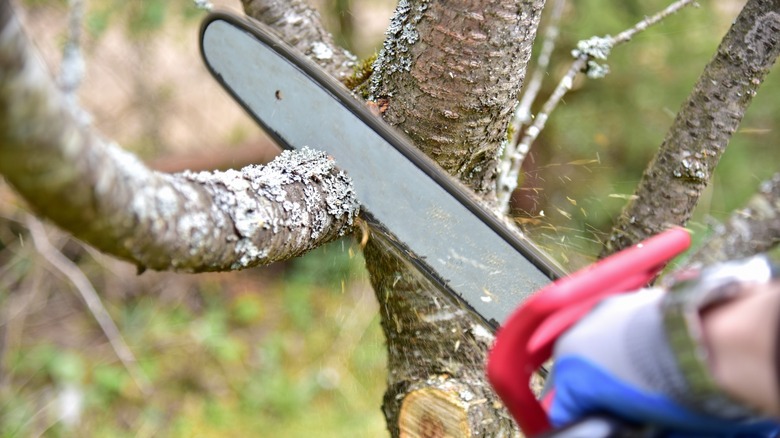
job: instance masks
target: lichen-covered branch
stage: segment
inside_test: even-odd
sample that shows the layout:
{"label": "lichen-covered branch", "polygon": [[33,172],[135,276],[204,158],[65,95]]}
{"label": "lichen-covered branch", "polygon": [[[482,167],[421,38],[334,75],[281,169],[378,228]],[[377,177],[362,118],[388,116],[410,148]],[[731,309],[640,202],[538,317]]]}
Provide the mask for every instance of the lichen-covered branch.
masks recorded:
{"label": "lichen-covered branch", "polygon": [[604,253],[615,252],[662,230],[670,225],[682,225],[688,220],[733,134],[737,129],[750,102],[780,53],[780,0],[749,0],[722,41],[713,59],[709,62],[690,95],[678,113],[657,154],[645,171],[633,198],[623,211],[606,245]]}
{"label": "lichen-covered branch", "polygon": [[353,74],[353,68],[356,63],[356,58],[351,53],[335,44],[332,35],[324,28],[319,13],[304,0],[242,0],[243,7],[247,15],[272,27],[279,33],[283,40],[300,51],[337,79],[342,80]]}
{"label": "lichen-covered branch", "polygon": [[700,263],[704,265],[745,257],[770,250],[780,244],[780,174],[775,174],[771,179],[762,183],[757,192],[743,209],[734,212],[726,223],[715,227],[714,234],[691,258],[690,263]]}
{"label": "lichen-covered branch", "polygon": [[0,172],[30,204],[33,209],[83,240],[104,251],[136,263],[141,268],[205,271],[232,270],[296,256],[348,231],[358,207],[350,181],[325,154],[312,151],[285,154],[267,166],[249,166],[239,171],[166,174],[151,171],[132,155],[101,138],[89,128],[75,121],[59,91],[24,34],[8,2],[0,2]]}

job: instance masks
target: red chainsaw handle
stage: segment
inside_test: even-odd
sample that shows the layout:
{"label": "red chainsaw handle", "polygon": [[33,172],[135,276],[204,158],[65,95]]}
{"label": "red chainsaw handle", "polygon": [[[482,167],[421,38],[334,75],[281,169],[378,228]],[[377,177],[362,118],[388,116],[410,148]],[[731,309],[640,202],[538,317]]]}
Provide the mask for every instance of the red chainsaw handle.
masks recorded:
{"label": "red chainsaw handle", "polygon": [[652,280],[668,261],[688,248],[691,240],[689,233],[681,228],[673,228],[582,269],[539,290],[516,310],[499,330],[493,347],[488,357],[487,372],[490,382],[526,435],[533,436],[547,431],[550,427],[545,411],[530,390],[529,381],[532,375],[551,355],[555,340],[578,320],[590,311],[591,307],[607,296],[639,289]]}

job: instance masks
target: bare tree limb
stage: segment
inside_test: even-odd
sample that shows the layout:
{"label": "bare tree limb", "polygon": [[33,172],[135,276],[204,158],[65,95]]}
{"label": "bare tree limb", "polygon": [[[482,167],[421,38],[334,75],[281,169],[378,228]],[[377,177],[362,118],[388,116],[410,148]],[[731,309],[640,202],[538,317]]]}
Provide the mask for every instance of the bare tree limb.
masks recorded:
{"label": "bare tree limb", "polygon": [[318,12],[304,0],[241,0],[247,15],[271,26],[279,33],[283,40],[298,50],[336,78],[341,80],[350,76],[356,63],[356,58],[351,53],[335,44],[332,36],[324,27]]}
{"label": "bare tree limb", "polygon": [[690,217],[719,160],[740,123],[754,95],[780,53],[780,0],[749,0],[722,41],[713,59],[709,62],[690,95],[678,113],[658,152],[645,171],[633,198],[624,209],[605,246],[604,254],[617,251],[660,231],[669,226],[685,224]]}
{"label": "bare tree limb", "polygon": [[743,209],[735,211],[726,223],[715,227],[713,236],[691,257],[690,262],[695,263],[708,264],[745,257],[770,250],[780,244],[780,174],[775,174],[771,179],[762,183],[757,192]]}
{"label": "bare tree limb", "polygon": [[188,173],[169,175],[151,171],[133,156],[101,138],[91,130],[76,122],[22,30],[8,1],[0,4],[0,172],[36,210],[76,236],[104,251],[136,263],[140,268],[171,269],[186,271],[216,271],[238,269],[292,257],[348,232],[359,209],[350,181],[326,155],[308,150],[297,154],[286,153],[267,166],[248,166],[240,171]]}

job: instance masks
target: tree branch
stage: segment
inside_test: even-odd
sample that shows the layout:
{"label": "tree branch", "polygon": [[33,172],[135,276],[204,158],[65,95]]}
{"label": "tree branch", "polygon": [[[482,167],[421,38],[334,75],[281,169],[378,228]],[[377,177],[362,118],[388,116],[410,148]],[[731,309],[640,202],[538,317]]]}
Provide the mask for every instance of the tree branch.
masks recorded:
{"label": "tree branch", "polygon": [[757,90],[780,53],[780,0],[749,0],[722,41],[713,59],[709,62],[690,95],[678,113],[657,154],[646,170],[632,199],[623,211],[605,247],[604,254],[615,252],[644,239],[671,225],[685,224],[690,217],[717,164]]}
{"label": "tree branch", "polygon": [[283,40],[294,47],[336,78],[342,80],[352,75],[356,60],[355,56],[344,49],[335,44],[332,36],[324,27],[318,12],[303,0],[242,0],[243,7],[247,15],[272,27],[278,32]]}
{"label": "tree branch", "polygon": [[81,33],[84,16],[84,0],[69,0],[68,36],[67,41],[63,49],[63,56],[58,79],[58,83],[62,91],[66,101],[75,117],[81,122],[86,124],[90,121],[90,117],[80,106],[78,102],[78,90],[82,82],[85,70],[84,61],[81,48]]}
{"label": "tree branch", "polygon": [[560,21],[566,4],[566,0],[554,0],[551,9],[544,34],[542,45],[531,80],[527,82],[514,114],[512,125],[513,138],[512,143],[517,144],[522,126],[526,125],[532,121],[531,106],[540,92],[544,77],[548,72],[549,63],[559,34]]}
{"label": "tree branch", "polygon": [[286,152],[267,166],[249,166],[239,171],[163,174],[149,170],[136,158],[75,121],[62,97],[26,37],[8,2],[0,4],[0,171],[36,211],[83,240],[104,251],[133,262],[142,268],[211,271],[233,270],[293,257],[348,232],[359,208],[349,180],[325,154],[307,150],[297,154]]}
{"label": "tree branch", "polygon": [[704,265],[745,257],[770,250],[780,243],[780,174],[775,174],[771,179],[761,184],[758,191],[743,209],[734,212],[726,223],[715,227],[713,236],[691,256],[690,263],[700,263]]}
{"label": "tree branch", "polygon": [[[519,176],[522,165],[532,145],[545,127],[549,117],[571,88],[575,77],[582,72],[588,72],[588,76],[598,78],[602,77],[608,73],[608,66],[598,64],[594,59],[605,60],[613,47],[630,41],[635,35],[689,5],[694,4],[694,0],[678,0],[661,11],[640,21],[632,27],[623,31],[616,36],[594,37],[587,40],[580,41],[577,49],[572,52],[575,58],[567,72],[561,79],[553,92],[544,103],[541,109],[527,129],[521,130],[524,121],[513,126],[514,134],[506,149],[497,186],[499,202],[499,207],[503,213],[508,213],[511,194],[516,189]],[[521,116],[530,119],[530,114],[525,115],[532,102],[522,103],[518,109]]]}

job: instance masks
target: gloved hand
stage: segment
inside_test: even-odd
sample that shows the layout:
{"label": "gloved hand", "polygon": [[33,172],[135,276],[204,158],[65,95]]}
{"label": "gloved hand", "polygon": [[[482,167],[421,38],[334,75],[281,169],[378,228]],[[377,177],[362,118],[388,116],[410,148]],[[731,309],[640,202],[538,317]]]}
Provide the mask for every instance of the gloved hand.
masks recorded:
{"label": "gloved hand", "polygon": [[554,352],[555,361],[545,398],[550,419],[555,428],[589,415],[607,413],[638,424],[649,425],[661,436],[686,437],[773,437],[780,434],[780,424],[756,416],[722,393],[709,393],[706,398],[698,397],[687,375],[682,371],[668,339],[664,313],[664,298],[668,292],[660,288],[644,290],[607,299],[598,304],[592,311],[557,340]]}

